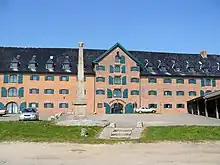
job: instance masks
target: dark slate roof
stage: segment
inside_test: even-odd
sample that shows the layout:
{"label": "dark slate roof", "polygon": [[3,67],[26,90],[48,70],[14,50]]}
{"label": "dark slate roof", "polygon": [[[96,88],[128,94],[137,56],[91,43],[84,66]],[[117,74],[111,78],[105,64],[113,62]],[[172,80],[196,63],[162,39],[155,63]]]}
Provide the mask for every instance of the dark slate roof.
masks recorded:
{"label": "dark slate roof", "polygon": [[[220,77],[220,70],[218,70],[219,67],[217,63],[220,63],[220,55],[207,55],[207,58],[203,58],[200,54],[193,54],[173,53],[157,52],[135,51],[129,51],[125,50],[137,63],[137,64],[141,66],[141,75],[172,76],[216,76]],[[32,72],[28,67],[29,62],[34,60],[38,63],[36,73],[46,73],[50,72],[46,69],[46,63],[50,60],[50,56],[54,56],[52,60],[55,66],[54,73],[65,73],[62,67],[62,63],[71,62],[71,70],[70,74],[76,74],[77,72],[78,48],[31,48],[9,47],[0,47],[0,72],[13,72],[13,69],[10,68],[10,64],[12,61],[16,62],[16,60],[20,63],[18,71],[25,72]],[[94,62],[97,62],[102,59],[106,55],[109,50],[88,49],[84,49],[85,74],[94,74],[93,68]],[[166,72],[164,72],[158,68],[159,62],[161,60],[161,66],[166,67]],[[153,67],[154,72],[150,72],[146,67]],[[194,67],[195,72],[189,72],[189,67]],[[174,68],[180,68],[180,72],[176,72]],[[33,55],[37,57],[33,60]],[[187,66],[187,60],[188,62],[188,69]],[[118,42],[116,45],[119,46]],[[203,69],[207,68],[206,71]],[[69,57],[67,61],[67,56]],[[148,65],[145,64],[148,62]]]}

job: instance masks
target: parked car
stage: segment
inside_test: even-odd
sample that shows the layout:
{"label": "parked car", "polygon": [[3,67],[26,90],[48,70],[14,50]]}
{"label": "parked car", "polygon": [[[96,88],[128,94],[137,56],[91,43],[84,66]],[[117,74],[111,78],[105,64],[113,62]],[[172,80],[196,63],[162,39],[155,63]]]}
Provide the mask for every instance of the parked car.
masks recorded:
{"label": "parked car", "polygon": [[20,112],[19,120],[21,121],[28,120],[28,121],[31,120],[36,120],[34,121],[39,120],[39,113],[38,109],[34,108],[26,108],[21,111]]}
{"label": "parked car", "polygon": [[4,109],[0,109],[0,116],[6,115],[7,113],[8,112]]}
{"label": "parked car", "polygon": [[149,108],[142,106],[144,107],[136,108],[134,109],[136,113],[156,113],[156,108]]}

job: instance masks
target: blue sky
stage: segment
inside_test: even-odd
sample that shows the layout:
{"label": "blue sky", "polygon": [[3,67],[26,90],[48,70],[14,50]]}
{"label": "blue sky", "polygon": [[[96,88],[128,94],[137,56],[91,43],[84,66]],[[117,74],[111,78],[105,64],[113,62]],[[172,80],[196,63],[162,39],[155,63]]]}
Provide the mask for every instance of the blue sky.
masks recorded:
{"label": "blue sky", "polygon": [[220,0],[126,0],[47,0],[0,0],[0,46],[7,46],[45,47],[77,47],[78,41],[83,41],[86,48],[93,48],[108,49],[117,42],[121,43],[127,50],[132,50],[161,51],[195,53],[199,53],[202,49],[206,49],[209,53],[216,54],[220,54]]}

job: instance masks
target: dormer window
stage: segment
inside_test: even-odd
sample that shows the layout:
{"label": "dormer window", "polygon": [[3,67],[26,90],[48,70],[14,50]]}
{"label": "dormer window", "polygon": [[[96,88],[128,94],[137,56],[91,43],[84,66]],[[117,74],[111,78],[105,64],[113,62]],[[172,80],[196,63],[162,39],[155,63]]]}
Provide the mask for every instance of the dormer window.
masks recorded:
{"label": "dormer window", "polygon": [[65,60],[63,61],[62,68],[63,69],[67,72],[71,72],[70,68],[71,70],[71,64],[69,60],[69,56],[67,56],[69,55],[65,56]]}
{"label": "dormer window", "polygon": [[18,71],[18,68],[20,64],[19,61],[20,55],[18,55],[11,61],[10,68],[14,69],[12,70],[14,71]]}
{"label": "dormer window", "polygon": [[162,60],[158,60],[159,64],[158,65],[158,69],[163,72],[167,72],[166,66],[160,61]]}
{"label": "dormer window", "polygon": [[46,65],[46,69],[48,69],[48,71],[53,72],[54,71],[54,67],[53,56],[50,56],[50,58],[47,62]]}
{"label": "dormer window", "polygon": [[172,63],[172,69],[176,72],[180,72],[181,71],[179,65],[178,66],[174,60],[172,60],[173,65]]}
{"label": "dormer window", "polygon": [[190,65],[188,61],[186,61],[187,65],[186,66],[186,70],[187,68],[188,72],[194,73],[195,71],[195,69],[193,65]]}
{"label": "dormer window", "polygon": [[36,71],[37,65],[36,58],[35,54],[29,62],[28,68],[32,71]]}

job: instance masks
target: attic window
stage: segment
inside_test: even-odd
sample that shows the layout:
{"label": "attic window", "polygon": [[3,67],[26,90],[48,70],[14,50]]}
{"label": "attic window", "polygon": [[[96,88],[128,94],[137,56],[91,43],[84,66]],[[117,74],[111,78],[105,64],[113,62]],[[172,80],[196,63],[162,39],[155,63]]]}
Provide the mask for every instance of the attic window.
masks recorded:
{"label": "attic window", "polygon": [[188,70],[189,72],[194,73],[195,72],[195,68],[193,67],[189,67]]}
{"label": "attic window", "polygon": [[46,69],[47,69],[51,72],[55,71],[54,70],[53,56],[50,56],[50,58],[47,62],[46,65]]}
{"label": "attic window", "polygon": [[172,59],[173,66],[172,64],[172,69],[176,72],[180,72],[181,71],[179,66],[176,66],[176,62],[173,60]]}
{"label": "attic window", "polygon": [[153,67],[152,66],[148,66],[147,69],[149,72],[153,72]]}
{"label": "attic window", "polygon": [[120,63],[120,56],[118,51],[117,54],[115,57],[115,63]]}
{"label": "attic window", "polygon": [[65,71],[70,72],[70,64],[63,64],[63,67],[62,67]]}
{"label": "attic window", "polygon": [[159,64],[158,65],[159,70],[163,72],[167,72],[166,66],[163,64],[162,64],[161,60],[158,60]]}
{"label": "attic window", "polygon": [[21,55],[17,55],[11,62],[10,67],[11,68],[15,71],[18,71],[19,64],[20,64],[18,60],[19,60],[20,56]]}
{"label": "attic window", "polygon": [[69,56],[67,56],[69,55],[65,56],[65,59],[62,65],[62,69],[63,69],[67,72],[72,72],[70,71],[71,67],[71,64],[69,60]]}
{"label": "attic window", "polygon": [[36,71],[37,63],[36,62],[36,58],[35,60],[36,56],[34,55],[30,61],[28,67],[31,71]]}

